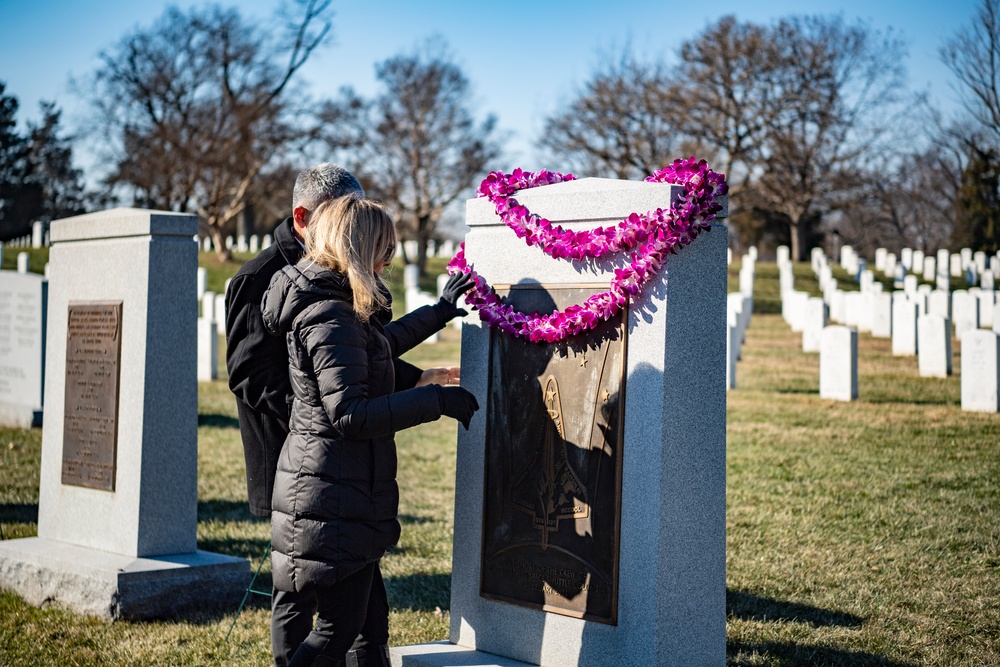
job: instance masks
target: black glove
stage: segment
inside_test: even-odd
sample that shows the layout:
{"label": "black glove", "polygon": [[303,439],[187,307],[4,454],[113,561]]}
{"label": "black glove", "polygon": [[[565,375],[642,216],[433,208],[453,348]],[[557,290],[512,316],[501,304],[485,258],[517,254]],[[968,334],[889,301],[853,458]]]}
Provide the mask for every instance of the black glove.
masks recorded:
{"label": "black glove", "polygon": [[451,319],[457,316],[465,317],[468,313],[465,309],[457,306],[457,301],[462,295],[473,287],[475,283],[470,273],[458,273],[450,276],[444,288],[439,302],[439,306],[446,319]]}
{"label": "black glove", "polygon": [[480,408],[474,394],[459,386],[450,386],[432,385],[437,389],[439,403],[442,414],[456,419],[468,430],[472,416]]}

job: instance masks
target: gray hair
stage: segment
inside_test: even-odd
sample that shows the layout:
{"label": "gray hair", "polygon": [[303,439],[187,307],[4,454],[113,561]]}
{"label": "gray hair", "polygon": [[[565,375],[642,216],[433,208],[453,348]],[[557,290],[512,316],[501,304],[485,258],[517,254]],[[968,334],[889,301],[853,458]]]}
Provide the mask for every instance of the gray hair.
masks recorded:
{"label": "gray hair", "polygon": [[308,168],[300,173],[296,179],[293,192],[292,208],[303,207],[310,211],[314,210],[324,201],[353,193],[357,193],[364,198],[364,191],[355,176],[340,166],[330,163],[321,163]]}

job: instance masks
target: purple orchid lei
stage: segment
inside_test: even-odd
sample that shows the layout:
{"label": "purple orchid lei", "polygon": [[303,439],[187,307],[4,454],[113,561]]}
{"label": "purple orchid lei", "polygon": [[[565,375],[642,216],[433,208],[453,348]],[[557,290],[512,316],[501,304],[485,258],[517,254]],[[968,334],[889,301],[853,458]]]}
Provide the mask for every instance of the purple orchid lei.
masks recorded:
{"label": "purple orchid lei", "polygon": [[710,229],[710,222],[722,208],[714,199],[727,193],[726,177],[709,169],[706,161],[693,158],[677,160],[646,178],[647,182],[665,182],[684,186],[685,193],[667,209],[659,208],[644,214],[633,213],[614,226],[573,232],[532,213],[512,197],[517,191],[576,179],[573,175],[547,171],[531,172],[515,169],[513,173],[491,172],[481,183],[477,193],[493,202],[502,221],[530,246],[538,246],[553,258],[580,261],[631,250],[629,265],[616,270],[608,291],[593,295],[582,303],[548,315],[520,313],[500,299],[491,286],[467,264],[463,243],[448,266],[448,273],[471,272],[476,285],[466,294],[466,303],[480,313],[480,318],[492,328],[534,342],[559,342],[608,320],[621,310],[660,269],[668,256],[691,242],[703,231]]}

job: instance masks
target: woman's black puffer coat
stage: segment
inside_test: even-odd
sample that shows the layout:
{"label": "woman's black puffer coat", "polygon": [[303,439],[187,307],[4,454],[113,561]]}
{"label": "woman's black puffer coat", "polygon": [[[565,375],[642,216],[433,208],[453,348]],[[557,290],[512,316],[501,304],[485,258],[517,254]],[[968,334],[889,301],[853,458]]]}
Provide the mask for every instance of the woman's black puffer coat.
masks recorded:
{"label": "woman's black puffer coat", "polygon": [[368,322],[361,322],[352,308],[352,293],[346,276],[305,260],[276,273],[262,301],[263,320],[270,333],[285,336],[289,350],[292,397],[289,434],[279,456],[272,500],[272,562],[274,587],[285,592],[331,585],[379,558],[395,544],[400,534],[394,432],[442,417],[437,392],[432,385],[398,391],[393,360],[445,325],[445,319],[437,305],[421,308],[391,324],[389,311],[373,315]]}

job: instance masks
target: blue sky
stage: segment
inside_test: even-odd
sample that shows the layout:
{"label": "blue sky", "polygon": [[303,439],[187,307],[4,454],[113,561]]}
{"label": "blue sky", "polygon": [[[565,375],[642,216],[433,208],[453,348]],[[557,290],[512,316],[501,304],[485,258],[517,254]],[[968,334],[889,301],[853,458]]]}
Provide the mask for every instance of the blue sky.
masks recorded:
{"label": "blue sky", "polygon": [[[401,51],[410,51],[431,34],[443,35],[473,84],[478,111],[494,113],[511,137],[506,163],[495,167],[544,168],[531,144],[540,133],[544,119],[569,100],[605,55],[629,43],[634,52],[673,60],[679,45],[725,14],[762,22],[790,14],[841,14],[848,19],[863,19],[879,30],[891,29],[909,45],[908,70],[912,89],[925,90],[945,111],[957,107],[949,75],[936,55],[941,42],[970,20],[979,0],[797,0],[685,2],[626,0],[583,0],[542,3],[377,0],[349,2],[335,0],[334,41],[315,55],[303,71],[303,79],[314,96],[333,95],[342,85],[351,85],[366,95],[375,91],[374,64]],[[85,110],[67,86],[71,76],[84,77],[97,66],[97,55],[136,25],[147,26],[171,3],[184,7],[205,3],[180,0],[174,2],[123,0],[0,0],[0,78],[21,103],[21,119],[36,118],[39,99],[55,100],[71,129]],[[268,18],[281,0],[245,0],[237,3],[245,15]],[[79,160],[86,167],[86,155]]]}

